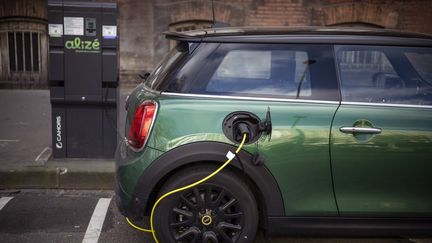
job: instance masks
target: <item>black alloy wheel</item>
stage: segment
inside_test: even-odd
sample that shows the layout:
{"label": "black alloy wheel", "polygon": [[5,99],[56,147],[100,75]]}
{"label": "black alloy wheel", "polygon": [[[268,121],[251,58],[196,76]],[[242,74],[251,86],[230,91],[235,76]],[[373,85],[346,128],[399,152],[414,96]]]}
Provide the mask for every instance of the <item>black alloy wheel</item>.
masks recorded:
{"label": "black alloy wheel", "polygon": [[[253,195],[248,186],[233,173],[225,169],[209,181],[195,187],[170,196],[163,200],[158,206],[155,213],[155,227],[158,238],[162,242],[178,242],[182,243],[197,242],[213,243],[232,242],[253,242],[257,228],[258,217],[257,206]],[[164,187],[162,191],[165,192],[184,186],[205,177],[217,168],[211,167],[199,167],[180,172],[169,181]]]}

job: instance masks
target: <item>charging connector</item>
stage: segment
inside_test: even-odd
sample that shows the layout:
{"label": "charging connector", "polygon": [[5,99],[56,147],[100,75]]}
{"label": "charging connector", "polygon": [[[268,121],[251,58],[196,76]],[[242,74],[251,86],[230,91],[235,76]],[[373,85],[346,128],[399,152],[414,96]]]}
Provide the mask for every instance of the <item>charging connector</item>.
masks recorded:
{"label": "charging connector", "polygon": [[225,135],[228,139],[234,143],[239,144],[242,140],[243,135],[246,134],[247,138],[245,144],[249,144],[253,143],[258,140],[261,134],[259,127],[260,119],[255,115],[253,113],[241,111],[237,111],[229,114],[225,118],[222,125],[222,129]]}
{"label": "charging connector", "polygon": [[270,112],[268,109],[265,121],[261,121],[259,117],[254,114],[250,112],[240,111],[233,112],[227,115],[224,120],[222,126],[223,131],[226,137],[231,141],[237,144],[242,140],[242,136],[246,133],[247,137],[245,144],[251,144],[256,142],[260,138],[262,134],[270,135],[272,128],[271,121]]}
{"label": "charging connector", "polygon": [[235,124],[233,130],[234,135],[234,139],[238,142],[241,142],[243,136],[246,135],[246,138],[245,143],[248,143],[250,139],[251,135],[251,130],[248,124],[243,122],[238,122],[240,123]]}

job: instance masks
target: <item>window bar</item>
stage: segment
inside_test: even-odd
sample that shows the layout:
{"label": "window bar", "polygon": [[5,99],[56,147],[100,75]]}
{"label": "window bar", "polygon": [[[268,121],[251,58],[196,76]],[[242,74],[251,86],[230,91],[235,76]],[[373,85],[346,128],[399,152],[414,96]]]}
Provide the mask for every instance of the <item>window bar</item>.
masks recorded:
{"label": "window bar", "polygon": [[41,36],[40,32],[37,32],[37,37],[38,47],[37,52],[38,50],[38,72],[41,73],[42,68],[41,53],[41,39],[40,34]]}
{"label": "window bar", "polygon": [[24,72],[28,69],[26,69],[25,54],[25,37],[24,39],[25,34],[24,33],[26,32],[22,32],[22,47],[23,63],[23,72]]}
{"label": "window bar", "polygon": [[33,62],[33,43],[32,36],[33,32],[29,32],[30,38],[30,55],[31,63],[31,67],[30,71],[33,71],[34,70],[33,65],[34,67]]}
{"label": "window bar", "polygon": [[18,59],[17,55],[18,57],[17,50],[17,41],[16,32],[14,32],[14,43],[15,59],[15,71],[18,71]]}
{"label": "window bar", "polygon": [[[8,52],[10,51],[9,36],[9,32],[6,32],[6,45],[8,49]],[[9,63],[8,67],[9,65],[8,69],[9,71],[8,75],[9,74],[11,73],[10,62],[10,53],[7,54],[9,55]]]}

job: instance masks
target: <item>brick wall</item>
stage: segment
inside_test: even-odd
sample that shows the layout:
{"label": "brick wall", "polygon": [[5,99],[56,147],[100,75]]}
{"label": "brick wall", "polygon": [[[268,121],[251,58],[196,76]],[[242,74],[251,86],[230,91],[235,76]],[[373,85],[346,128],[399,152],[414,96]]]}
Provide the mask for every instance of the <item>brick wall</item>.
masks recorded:
{"label": "brick wall", "polygon": [[47,0],[0,0],[0,18],[19,17],[28,17],[38,19],[45,21],[47,20]]}
{"label": "brick wall", "polygon": [[291,0],[268,0],[256,6],[256,8],[252,9],[248,12],[247,21],[247,25],[256,26],[302,26],[309,25],[310,19],[309,14],[305,5],[302,1]]}
{"label": "brick wall", "polygon": [[[235,26],[333,26],[339,25],[352,26],[365,26],[383,28],[388,28],[427,33],[432,34],[432,0],[366,0],[362,1],[356,0],[232,0],[228,1],[222,0],[214,0],[216,20]],[[134,84],[136,74],[140,71],[150,71],[169,49],[169,42],[160,34],[168,29],[174,23],[191,20],[212,20],[211,7],[211,2],[206,0],[118,0],[120,13],[119,23],[121,39],[120,44],[121,82],[125,84]]]}
{"label": "brick wall", "polygon": [[428,33],[432,33],[432,0],[425,0],[423,1],[413,1],[408,3],[405,1],[401,1],[396,3],[399,15],[399,19],[397,27],[399,29],[419,32]]}

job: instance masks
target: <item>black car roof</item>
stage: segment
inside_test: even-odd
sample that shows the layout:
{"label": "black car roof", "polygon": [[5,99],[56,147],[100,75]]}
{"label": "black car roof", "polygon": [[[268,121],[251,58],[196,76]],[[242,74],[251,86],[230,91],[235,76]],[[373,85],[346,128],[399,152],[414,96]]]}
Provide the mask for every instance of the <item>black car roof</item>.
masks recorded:
{"label": "black car roof", "polygon": [[202,42],[259,42],[282,43],[311,43],[354,44],[374,44],[399,45],[432,46],[432,35],[410,32],[405,32],[389,29],[363,28],[353,27],[355,28],[339,27],[225,27],[223,28],[217,28],[205,29],[181,32],[164,32],[167,38],[183,41]]}

